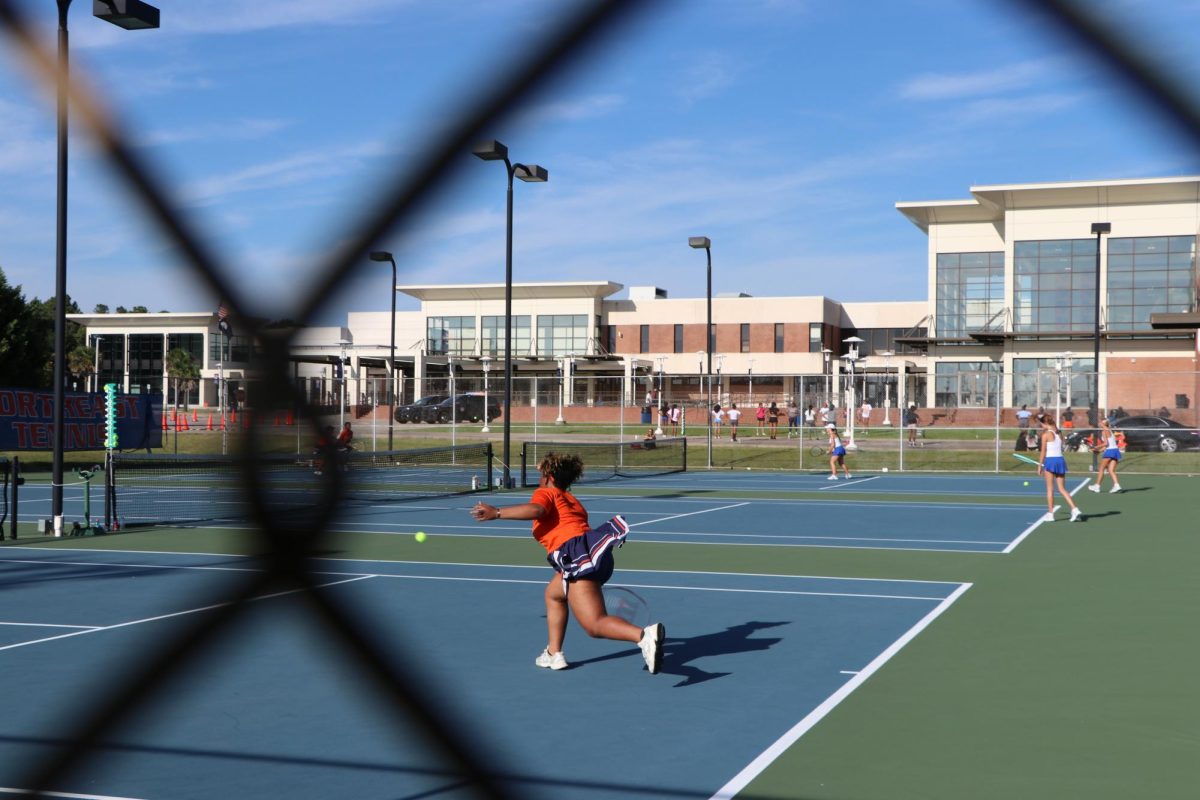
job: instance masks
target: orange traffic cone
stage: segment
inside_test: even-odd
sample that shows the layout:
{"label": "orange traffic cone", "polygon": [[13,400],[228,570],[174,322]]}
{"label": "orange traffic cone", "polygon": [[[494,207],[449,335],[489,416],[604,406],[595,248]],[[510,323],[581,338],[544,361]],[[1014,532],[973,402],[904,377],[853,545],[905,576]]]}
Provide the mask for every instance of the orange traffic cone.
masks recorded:
{"label": "orange traffic cone", "polygon": [[190,431],[190,427],[187,415],[185,414],[180,416],[179,421],[181,424],[181,430]]}
{"label": "orange traffic cone", "polygon": [[207,430],[210,431],[214,430],[213,418],[210,413],[207,420]]}
{"label": "orange traffic cone", "polygon": [[199,422],[197,409],[194,408],[192,417],[191,421],[194,422],[198,423]]}
{"label": "orange traffic cone", "polygon": [[232,408],[230,411],[230,419],[231,423],[237,423],[237,417],[236,408]]}
{"label": "orange traffic cone", "polygon": [[220,424],[220,430],[225,432],[226,428],[226,416],[222,414]]}
{"label": "orange traffic cone", "polygon": [[294,418],[293,413],[290,409],[286,415],[286,420],[285,424],[288,426],[294,425]]}

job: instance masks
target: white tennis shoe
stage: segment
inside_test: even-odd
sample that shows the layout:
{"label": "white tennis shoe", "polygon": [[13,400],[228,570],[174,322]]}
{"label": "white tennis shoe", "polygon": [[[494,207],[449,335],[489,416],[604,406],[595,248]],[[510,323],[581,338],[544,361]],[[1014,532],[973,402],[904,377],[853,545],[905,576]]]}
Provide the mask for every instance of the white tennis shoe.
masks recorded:
{"label": "white tennis shoe", "polygon": [[1121,492],[1121,488],[1120,485],[1114,485],[1109,491],[1109,493],[1117,493]]}
{"label": "white tennis shoe", "polygon": [[1088,487],[1089,491],[1096,493],[1100,493],[1101,491],[1099,484],[1093,484]]}
{"label": "white tennis shoe", "polygon": [[832,475],[827,478],[827,480],[835,481],[839,479],[837,477],[836,475]]}
{"label": "white tennis shoe", "polygon": [[665,626],[661,623],[654,623],[643,629],[643,635],[639,643],[648,671],[652,674],[658,673],[661,668],[663,643],[665,636]]}
{"label": "white tennis shoe", "polygon": [[1081,520],[1083,517],[1081,510],[1077,508],[1073,508],[1069,520],[1072,522]]}
{"label": "white tennis shoe", "polygon": [[548,650],[544,650],[535,660],[536,666],[553,670],[562,670],[568,668],[568,662],[566,661],[564,653],[560,651],[554,654],[550,654]]}

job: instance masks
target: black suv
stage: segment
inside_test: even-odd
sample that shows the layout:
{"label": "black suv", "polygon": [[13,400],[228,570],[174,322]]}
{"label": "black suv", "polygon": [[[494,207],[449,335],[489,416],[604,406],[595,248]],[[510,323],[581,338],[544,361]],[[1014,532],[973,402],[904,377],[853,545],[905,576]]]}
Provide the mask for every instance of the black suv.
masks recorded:
{"label": "black suv", "polygon": [[396,410],[394,415],[396,422],[403,423],[411,422],[416,423],[423,421],[423,416],[426,409],[435,407],[443,401],[447,399],[447,395],[434,395],[421,398],[412,403],[400,406]]}
{"label": "black suv", "polygon": [[[435,407],[426,410],[426,414],[432,414],[434,419],[427,421],[435,421],[439,423],[448,423],[452,420],[459,421],[480,422],[484,417],[484,404],[485,396],[481,393],[458,394],[452,399],[447,398]],[[499,401],[494,397],[489,396],[487,400],[487,419],[489,423],[501,415],[501,409]]]}

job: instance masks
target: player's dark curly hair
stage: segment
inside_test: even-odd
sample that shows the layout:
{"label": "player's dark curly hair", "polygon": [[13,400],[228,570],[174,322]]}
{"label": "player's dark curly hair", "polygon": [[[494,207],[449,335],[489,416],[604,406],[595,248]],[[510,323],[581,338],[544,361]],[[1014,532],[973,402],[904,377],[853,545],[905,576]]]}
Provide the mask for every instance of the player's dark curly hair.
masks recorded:
{"label": "player's dark curly hair", "polygon": [[577,455],[561,454],[550,452],[545,455],[539,465],[540,474],[552,476],[556,486],[565,491],[583,474],[584,466],[582,461]]}

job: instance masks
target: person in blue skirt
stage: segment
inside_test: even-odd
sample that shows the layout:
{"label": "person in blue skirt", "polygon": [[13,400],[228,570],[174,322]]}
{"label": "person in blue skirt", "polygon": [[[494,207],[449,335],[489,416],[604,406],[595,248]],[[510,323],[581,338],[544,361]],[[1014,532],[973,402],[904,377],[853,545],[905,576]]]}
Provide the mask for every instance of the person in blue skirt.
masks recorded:
{"label": "person in blue skirt", "polygon": [[1090,491],[1097,493],[1101,492],[1101,486],[1105,473],[1109,474],[1112,480],[1112,486],[1108,492],[1113,493],[1119,493],[1121,489],[1116,473],[1116,466],[1122,457],[1117,437],[1112,430],[1109,418],[1101,419],[1100,441],[1096,443],[1095,450],[1101,450],[1101,457],[1094,483],[1088,487]]}
{"label": "person in blue skirt", "polygon": [[1044,475],[1048,510],[1045,519],[1052,522],[1054,518],[1054,491],[1055,487],[1071,508],[1070,521],[1080,520],[1083,516],[1065,487],[1065,479],[1068,469],[1063,453],[1063,441],[1062,436],[1052,417],[1043,413],[1037,418],[1042,428],[1039,467],[1039,471]]}
{"label": "person in blue skirt", "polygon": [[830,453],[830,460],[831,474],[827,480],[837,480],[837,473],[839,465],[848,481],[852,477],[845,462],[846,449],[838,436],[835,423],[827,423],[826,428],[829,438],[828,444]]}

